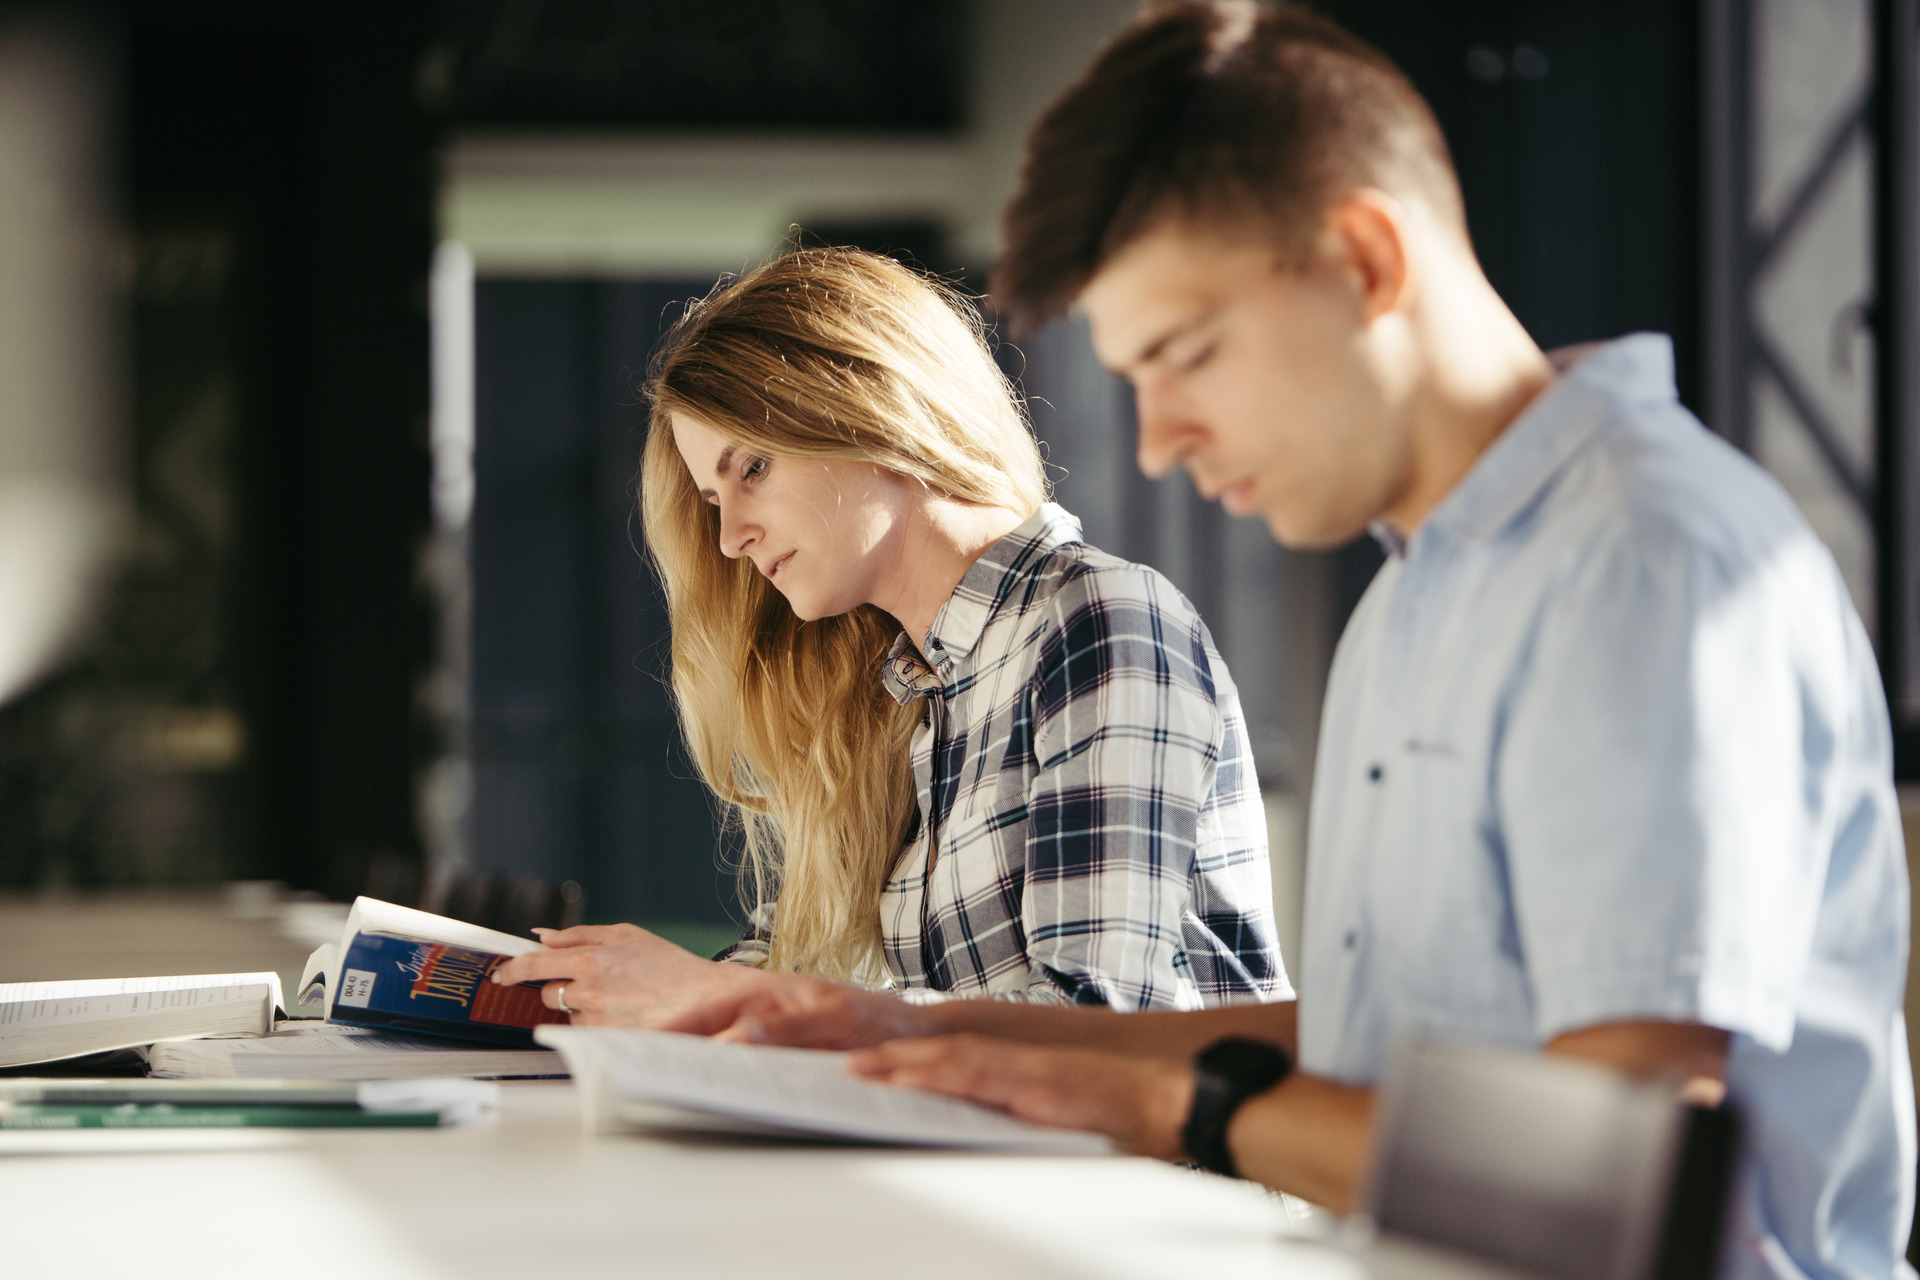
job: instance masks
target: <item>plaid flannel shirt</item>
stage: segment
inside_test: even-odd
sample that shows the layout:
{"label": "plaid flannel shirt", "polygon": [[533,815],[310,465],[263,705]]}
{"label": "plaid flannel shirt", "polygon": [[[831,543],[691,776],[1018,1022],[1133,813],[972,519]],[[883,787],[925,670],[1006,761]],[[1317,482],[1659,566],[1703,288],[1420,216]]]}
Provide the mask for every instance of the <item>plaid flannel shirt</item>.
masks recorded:
{"label": "plaid flannel shirt", "polygon": [[[902,705],[920,699],[925,713],[911,745],[919,820],[881,894],[883,953],[890,986],[920,1001],[964,995],[1133,1009],[1181,1008],[1292,996],[1275,940],[1264,816],[1237,693],[1202,621],[1159,572],[1109,556],[1083,543],[1077,519],[1049,503],[981,556],[934,619],[919,654],[901,634],[879,675]],[[767,954],[766,917],[722,958],[752,963]]]}

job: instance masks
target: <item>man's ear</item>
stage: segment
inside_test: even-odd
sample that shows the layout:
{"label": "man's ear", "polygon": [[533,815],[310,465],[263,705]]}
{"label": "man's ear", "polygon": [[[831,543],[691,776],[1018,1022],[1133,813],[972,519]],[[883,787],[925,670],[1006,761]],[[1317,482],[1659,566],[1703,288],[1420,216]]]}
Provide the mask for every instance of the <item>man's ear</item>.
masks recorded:
{"label": "man's ear", "polygon": [[1356,292],[1363,318],[1369,322],[1399,307],[1408,286],[1410,271],[1408,256],[1410,228],[1405,207],[1390,194],[1365,187],[1347,194],[1328,211],[1327,235]]}

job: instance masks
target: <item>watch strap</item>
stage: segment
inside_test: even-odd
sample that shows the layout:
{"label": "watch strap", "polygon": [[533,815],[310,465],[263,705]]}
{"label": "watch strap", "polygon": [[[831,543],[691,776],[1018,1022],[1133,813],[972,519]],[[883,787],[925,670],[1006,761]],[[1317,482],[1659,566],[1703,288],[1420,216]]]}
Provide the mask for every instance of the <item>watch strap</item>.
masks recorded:
{"label": "watch strap", "polygon": [[1189,1115],[1181,1135],[1184,1154],[1199,1167],[1234,1178],[1239,1176],[1226,1137],[1234,1114],[1248,1098],[1269,1090],[1284,1080],[1294,1069],[1293,1057],[1285,1050],[1272,1044],[1235,1037],[1218,1041],[1197,1055],[1194,1064],[1194,1093]]}

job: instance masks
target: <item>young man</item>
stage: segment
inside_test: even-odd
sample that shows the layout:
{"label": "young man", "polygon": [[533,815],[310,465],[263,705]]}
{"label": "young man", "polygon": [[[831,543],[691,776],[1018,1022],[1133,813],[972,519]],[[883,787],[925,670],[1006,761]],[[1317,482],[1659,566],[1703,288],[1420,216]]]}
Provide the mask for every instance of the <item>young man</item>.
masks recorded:
{"label": "young man", "polygon": [[[926,1008],[802,979],[766,983],[687,1019],[685,1028],[795,1043],[873,1046],[855,1064],[873,1077],[979,1099],[1040,1121],[1106,1131],[1136,1151],[1202,1161],[1345,1210],[1364,1179],[1375,1085],[1396,1042],[1416,1032],[1583,1057],[1741,1105],[1749,1135],[1726,1274],[1777,1277],[1911,1275],[1904,1264],[1915,1160],[1912,1084],[1901,1015],[1909,893],[1890,771],[1890,729],[1872,651],[1831,559],[1775,482],[1700,426],[1676,401],[1667,340],[1643,334],[1550,361],[1488,286],[1470,248],[1455,179],[1431,112],[1389,63],[1302,11],[1219,0],[1150,10],[1037,125],[1008,229],[996,300],[1031,321],[1079,302],[1102,360],[1137,387],[1142,467],[1157,476],[1179,465],[1232,512],[1259,513],[1284,544],[1330,547],[1371,527],[1392,552],[1342,637],[1329,688],[1313,803],[1300,1003],[1131,1016],[957,1002]],[[1227,1034],[1265,1041],[1285,1054],[1250,1048],[1191,1056]]]}

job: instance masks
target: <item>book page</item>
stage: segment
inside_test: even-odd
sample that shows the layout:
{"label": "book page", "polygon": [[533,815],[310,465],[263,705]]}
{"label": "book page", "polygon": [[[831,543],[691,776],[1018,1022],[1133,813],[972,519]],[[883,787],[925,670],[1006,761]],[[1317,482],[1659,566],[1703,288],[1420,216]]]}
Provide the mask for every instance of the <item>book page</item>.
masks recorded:
{"label": "book page", "polygon": [[562,1050],[582,1083],[605,1091],[602,1103],[643,1102],[709,1112],[801,1132],[893,1144],[1034,1149],[1088,1154],[1108,1151],[1110,1145],[1098,1135],[1034,1126],[1001,1113],[950,1098],[878,1084],[850,1075],[843,1053],[747,1045],[669,1033],[617,1029],[546,1026],[535,1037]]}
{"label": "book page", "polygon": [[153,1014],[270,1000],[275,1008],[283,1005],[278,974],[266,973],[180,976],[0,984],[0,1035],[59,1025],[107,1021]]}
{"label": "book page", "polygon": [[398,1053],[443,1054],[463,1052],[542,1053],[538,1050],[512,1050],[470,1046],[439,1038],[317,1022],[280,1024],[268,1035],[230,1041],[219,1039],[198,1041],[190,1051],[202,1054],[341,1054]]}
{"label": "book page", "polygon": [[530,937],[520,937],[426,912],[364,897],[355,900],[341,954],[350,947],[354,932],[373,932],[450,945],[507,956],[513,956],[543,949],[541,943]]}
{"label": "book page", "polygon": [[338,970],[336,947],[330,943],[319,945],[310,955],[299,982],[296,998],[301,1005],[316,1004],[325,1005],[328,991],[333,982],[333,976]]}

